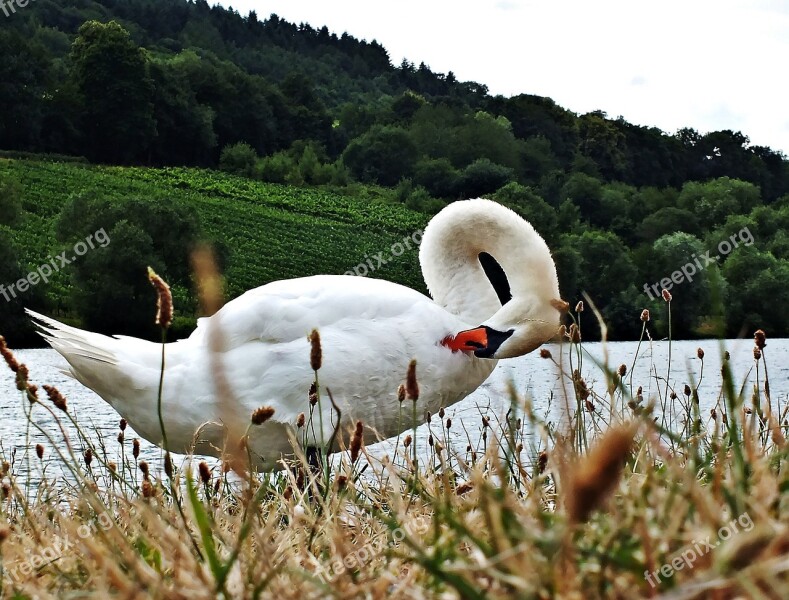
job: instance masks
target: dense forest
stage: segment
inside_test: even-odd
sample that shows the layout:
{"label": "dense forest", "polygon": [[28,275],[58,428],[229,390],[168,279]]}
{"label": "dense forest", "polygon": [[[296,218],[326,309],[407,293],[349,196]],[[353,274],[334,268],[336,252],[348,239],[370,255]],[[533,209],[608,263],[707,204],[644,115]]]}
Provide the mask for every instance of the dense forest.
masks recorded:
{"label": "dense forest", "polygon": [[[673,133],[631,124],[600,111],[578,115],[539,95],[493,96],[482,83],[458,81],[453,73],[434,73],[425,63],[393,65],[384,46],[328,30],[211,6],[203,0],[77,0],[64,7],[50,0],[38,0],[0,20],[0,148],[8,159],[77,157],[101,165],[218,168],[232,175],[271,184],[327,189],[368,204],[388,202],[428,215],[454,200],[482,196],[495,198],[528,218],[548,241],[556,259],[563,296],[574,303],[585,291],[605,316],[611,338],[626,339],[641,333],[640,310],[650,307],[658,333],[668,332],[660,288],[670,286],[674,297],[673,334],[677,336],[735,335],[761,326],[772,336],[789,336],[789,331],[789,227],[789,163],[783,153],[752,144],[744,133],[726,130],[702,133],[689,127]],[[68,230],[85,216],[78,211],[99,211],[130,240],[165,240],[148,246],[167,274],[188,288],[187,258],[173,250],[198,238],[201,225],[187,207],[161,205],[158,217],[183,224],[163,236],[138,199],[112,204],[78,194],[63,203],[59,229],[51,231],[59,243],[74,242]],[[25,258],[24,240],[12,234],[20,219],[36,210],[11,168],[0,182],[0,281],[33,266]],[[77,269],[58,307],[85,322],[112,327],[95,315],[96,303],[86,299],[85,285],[101,283]],[[589,318],[585,335],[597,334]],[[232,263],[233,247],[221,249]]]}

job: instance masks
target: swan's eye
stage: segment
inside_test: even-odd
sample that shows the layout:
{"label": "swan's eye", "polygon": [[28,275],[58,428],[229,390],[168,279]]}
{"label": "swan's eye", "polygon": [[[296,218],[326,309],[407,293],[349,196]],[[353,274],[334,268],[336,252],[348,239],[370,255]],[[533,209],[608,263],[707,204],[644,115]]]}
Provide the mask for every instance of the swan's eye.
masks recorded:
{"label": "swan's eye", "polygon": [[504,270],[492,255],[482,251],[478,256],[481,265],[487,277],[494,289],[502,305],[502,306],[512,299],[512,295],[510,285]]}

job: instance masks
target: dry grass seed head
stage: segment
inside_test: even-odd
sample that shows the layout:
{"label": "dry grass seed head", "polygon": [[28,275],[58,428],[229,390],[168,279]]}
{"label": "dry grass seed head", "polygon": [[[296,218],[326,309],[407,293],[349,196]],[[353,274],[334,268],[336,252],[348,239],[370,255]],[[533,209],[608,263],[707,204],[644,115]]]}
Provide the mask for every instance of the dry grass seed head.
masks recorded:
{"label": "dry grass seed head", "polygon": [[261,425],[270,419],[275,413],[275,409],[269,406],[260,407],[253,412],[251,418],[251,422],[255,425]]}
{"label": "dry grass seed head", "polygon": [[409,399],[415,402],[419,399],[419,388],[416,375],[416,360],[411,360],[408,367],[406,382],[406,392]]}
{"label": "dry grass seed head", "polygon": [[157,294],[157,307],[156,324],[165,329],[171,325],[173,317],[173,305],[172,294],[169,285],[150,267],[148,267],[148,276],[149,280],[155,289]]}
{"label": "dry grass seed head", "polygon": [[362,421],[356,421],[355,431],[350,446],[351,460],[354,464],[359,456],[361,450],[363,438],[363,434],[364,428]]}
{"label": "dry grass seed head", "polygon": [[205,461],[201,461],[198,466],[199,473],[201,481],[207,485],[210,481],[211,477],[210,470],[207,463]]}
{"label": "dry grass seed head", "polygon": [[586,521],[591,513],[602,505],[619,480],[626,460],[632,449],[635,430],[634,425],[623,425],[610,428],[585,456],[580,459],[572,468],[566,490],[567,495],[565,501],[568,516],[571,522],[578,523]]}
{"label": "dry grass seed head", "polygon": [[47,394],[48,397],[55,407],[63,412],[67,412],[67,400],[57,388],[53,386],[47,385],[42,385],[43,388]]}
{"label": "dry grass seed head", "polygon": [[766,336],[765,332],[761,329],[760,329],[755,332],[754,336],[755,344],[759,349],[763,349],[766,345]]}
{"label": "dry grass seed head", "polygon": [[18,362],[11,351],[8,347],[5,338],[2,336],[0,336],[0,353],[8,366],[16,374],[20,366]]}
{"label": "dry grass seed head", "polygon": [[310,361],[311,367],[313,371],[319,371],[322,365],[322,350],[320,334],[317,329],[313,329],[309,337],[310,345],[311,343]]}

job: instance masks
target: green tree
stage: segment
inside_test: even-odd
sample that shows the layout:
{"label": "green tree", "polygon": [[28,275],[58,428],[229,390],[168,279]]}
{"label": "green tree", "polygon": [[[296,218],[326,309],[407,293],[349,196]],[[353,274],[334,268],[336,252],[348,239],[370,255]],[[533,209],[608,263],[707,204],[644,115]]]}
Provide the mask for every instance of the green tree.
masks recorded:
{"label": "green tree", "polygon": [[39,146],[42,126],[42,113],[48,62],[45,50],[40,46],[16,31],[7,29],[5,25],[0,30],[0,97],[0,145],[5,149],[34,150]]}
{"label": "green tree", "polygon": [[583,229],[580,219],[580,210],[569,198],[562,202],[557,211],[557,225],[559,231],[567,233],[580,233]]}
{"label": "green tree", "polygon": [[24,312],[24,307],[37,308],[42,308],[42,293],[40,287],[30,287],[22,293],[17,289],[16,283],[24,277],[25,273],[20,263],[9,232],[0,225],[0,309],[2,313],[0,320],[0,335],[4,335],[12,346],[22,347],[37,342],[36,337]]}
{"label": "green tree", "polygon": [[151,266],[159,273],[165,272],[163,264],[157,256],[151,236],[126,220],[120,220],[107,232],[111,242],[107,247],[90,252],[74,265],[73,272],[72,304],[87,329],[112,334],[121,334],[152,339],[157,335],[152,308],[155,304],[155,294],[147,278],[147,267]]}
{"label": "green tree", "polygon": [[286,183],[290,175],[297,167],[288,151],[280,151],[270,156],[264,157],[257,162],[255,167],[254,174],[256,178],[266,182],[283,184]]}
{"label": "green tree", "polygon": [[671,207],[676,207],[677,203],[678,191],[673,188],[667,188],[659,189],[655,187],[643,187],[636,192],[628,204],[628,215],[631,222],[638,224],[646,218],[664,208]]}
{"label": "green tree", "polygon": [[[637,278],[637,270],[633,262],[629,251],[620,238],[611,232],[586,231],[579,235],[563,235],[562,246],[573,246],[580,256],[578,271],[577,288],[571,296],[575,298],[582,298],[585,291],[602,313],[605,321],[609,326],[609,334],[612,339],[625,338],[632,333],[632,328],[629,324],[634,320],[638,304],[633,304],[638,296],[634,291]],[[599,328],[597,323],[587,321],[587,332],[599,337]],[[626,302],[628,297],[633,302]],[[619,330],[614,326],[618,324]]]}
{"label": "green tree", "polygon": [[647,242],[651,243],[663,236],[674,232],[681,231],[694,235],[698,235],[701,229],[697,218],[695,214],[687,210],[674,207],[665,207],[652,214],[646,216],[638,226],[637,231],[639,238]]}
{"label": "green tree", "polygon": [[400,179],[410,177],[413,172],[417,156],[416,147],[407,132],[401,128],[392,126],[376,126],[350,143],[343,154],[343,162],[357,179],[363,182],[376,183],[387,186],[394,186]]}
{"label": "green tree", "polygon": [[726,303],[728,334],[738,336],[758,328],[764,329],[769,335],[784,336],[789,332],[789,312],[783,308],[789,305],[789,261],[776,258],[771,253],[761,251],[753,245],[740,247],[732,253],[722,268],[722,273],[728,283],[729,292]]}
{"label": "green tree", "polygon": [[238,142],[238,143],[227,146],[221,151],[219,166],[220,170],[245,177],[252,177],[258,158],[257,154],[253,148],[248,144],[244,142]]}
{"label": "green tree", "polygon": [[410,135],[419,153],[430,158],[448,158],[455,168],[462,168],[466,163],[459,164],[452,159],[451,150],[456,141],[456,131],[462,124],[466,117],[460,109],[452,107],[444,103],[435,104],[427,103],[416,112],[408,129]]}
{"label": "green tree", "polygon": [[158,60],[150,64],[151,77],[154,85],[154,115],[156,120],[157,136],[152,148],[152,159],[158,164],[191,165],[210,165],[215,163],[214,152],[217,145],[217,136],[214,130],[216,112],[211,106],[198,102],[196,94],[185,73],[180,67],[177,59]]}
{"label": "green tree", "polygon": [[0,225],[12,226],[17,222],[20,216],[22,208],[21,193],[21,187],[19,183],[12,179],[0,176]]}
{"label": "green tree", "polygon": [[688,182],[684,184],[678,199],[678,207],[694,212],[701,222],[717,225],[723,223],[730,214],[747,214],[761,202],[759,187],[750,183],[727,177],[722,177],[717,179],[703,183],[695,182]]}
{"label": "green tree", "polygon": [[242,141],[252,146],[259,155],[265,155],[289,147],[294,140],[301,136],[299,118],[281,92],[261,77],[247,73],[233,63],[222,61],[211,55],[199,55],[193,51],[183,51],[170,61],[177,72],[194,95],[196,103],[211,110],[213,114],[213,130],[216,136],[216,146],[222,148],[228,145]]}
{"label": "green tree", "polygon": [[573,113],[558,106],[552,99],[532,95],[522,94],[509,98],[497,97],[490,100],[490,111],[506,116],[512,124],[514,135],[519,139],[527,139],[537,136],[543,137],[549,141],[552,151],[558,158],[562,166],[568,166],[571,162],[578,144],[578,119]]}
{"label": "green tree", "polygon": [[615,233],[628,243],[634,241],[634,225],[628,214],[628,208],[637,192],[634,187],[620,182],[615,182],[603,185],[600,201],[600,212],[598,222],[603,224],[609,230]]}
{"label": "green tree", "polygon": [[153,87],[148,75],[146,54],[132,40],[128,32],[115,21],[105,24],[95,21],[88,21],[81,26],[71,51],[72,77],[81,97],[82,113],[82,125],[86,138],[86,153],[92,160],[125,163],[141,157],[156,133],[153,104]]}
{"label": "green tree", "polygon": [[511,125],[506,118],[481,111],[471,114],[464,108],[440,104],[436,105],[426,104],[416,112],[409,127],[409,131],[420,153],[432,158],[448,158],[455,168],[461,169],[480,159],[487,159],[491,162],[510,168],[514,172],[522,167],[523,143],[515,138]]}
{"label": "green tree", "polygon": [[780,231],[771,239],[769,241],[766,246],[766,250],[778,259],[789,260],[789,233],[786,231]]}
{"label": "green tree", "polygon": [[[675,277],[666,287],[673,296],[672,326],[674,335],[681,336],[692,335],[700,323],[700,318],[710,313],[710,284],[707,269],[699,268],[699,264],[706,267],[705,262],[702,258],[705,252],[705,245],[696,237],[683,231],[662,236],[654,242],[646,281],[651,284]],[[651,289],[653,298],[658,299],[659,293]],[[662,287],[659,283],[658,290]]]}
{"label": "green tree", "polygon": [[492,193],[506,184],[513,178],[513,170],[505,166],[497,164],[486,158],[481,158],[468,165],[462,172],[462,178],[460,186],[460,190],[462,195],[467,198],[475,198]]}
{"label": "green tree", "polygon": [[290,122],[293,138],[303,140],[311,139],[323,144],[329,143],[333,121],[323,102],[319,97],[312,82],[302,73],[290,73],[279,87],[286,102],[291,116]]}
{"label": "green tree", "polygon": [[392,111],[397,121],[405,123],[410,121],[416,113],[425,103],[424,97],[409,90],[405,92],[393,101],[392,106]]}
{"label": "green tree", "polygon": [[424,159],[418,162],[415,168],[413,179],[416,184],[425,188],[433,196],[441,198],[453,198],[457,196],[461,180],[460,173],[455,169],[447,158],[439,158],[437,159]]}
{"label": "green tree", "polygon": [[473,117],[467,116],[461,126],[457,127],[450,139],[447,155],[455,166],[460,168],[487,158],[489,162],[511,169],[514,173],[521,165],[522,143],[517,140],[513,134],[511,124],[506,117],[498,116],[479,110]]}
{"label": "green tree", "polygon": [[615,179],[622,180],[626,178],[627,166],[626,156],[628,151],[625,136],[616,123],[607,119],[605,113],[596,111],[582,116],[579,121],[580,140],[579,147],[581,154],[593,160],[598,167],[602,176],[609,181]]}
{"label": "green tree", "polygon": [[[188,206],[172,205],[165,199],[144,199],[131,198],[121,202],[109,202],[96,192],[87,192],[74,195],[64,204],[55,227],[57,239],[65,246],[69,246],[101,229],[108,233],[120,222],[125,222],[151,239],[154,250],[151,255],[160,264],[158,272],[172,284],[190,285],[190,254],[201,235],[201,227],[195,210]],[[107,248],[117,245],[115,240],[110,236],[111,241]],[[86,265],[86,261],[79,261],[76,266]],[[139,241],[140,235],[131,237]]]}
{"label": "green tree", "polygon": [[587,220],[594,225],[600,225],[604,224],[603,216],[601,212],[602,186],[602,182],[598,179],[582,173],[573,173],[566,182],[561,189],[560,196],[561,200],[571,200],[580,210],[580,214],[582,218]]}
{"label": "green tree", "polygon": [[636,282],[637,271],[631,259],[629,251],[620,238],[610,232],[586,231],[575,239],[576,247],[581,256],[581,266],[580,289],[587,292],[598,305],[605,306],[612,293],[626,289],[630,285]]}
{"label": "green tree", "polygon": [[544,136],[535,136],[522,141],[520,145],[521,164],[519,170],[520,174],[524,180],[534,185],[538,184],[544,175],[560,167],[559,162],[552,149],[550,142]]}

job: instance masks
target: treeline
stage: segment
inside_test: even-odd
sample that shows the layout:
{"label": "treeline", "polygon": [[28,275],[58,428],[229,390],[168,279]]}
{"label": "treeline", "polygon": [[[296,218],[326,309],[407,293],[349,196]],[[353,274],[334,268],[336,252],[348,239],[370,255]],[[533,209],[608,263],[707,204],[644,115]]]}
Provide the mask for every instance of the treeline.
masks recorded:
{"label": "treeline", "polygon": [[[714,334],[722,324],[730,336],[745,328],[765,327],[774,335],[789,334],[789,316],[774,309],[776,298],[789,299],[782,283],[789,281],[789,164],[780,152],[752,144],[741,132],[684,129],[672,135],[595,112],[577,116],[546,98],[525,94],[509,98],[490,95],[485,86],[405,62],[394,67],[382,45],[283,20],[274,15],[265,20],[199,2],[172,0],[77,1],[64,8],[49,0],[40,0],[6,20],[0,33],[0,77],[0,148],[86,156],[90,161],[117,164],[219,166],[223,170],[269,182],[340,187],[357,194],[360,184],[389,187],[392,200],[429,213],[456,199],[490,195],[520,211],[544,234],[556,255],[564,296],[575,300],[586,290],[602,310],[616,338],[638,335],[640,308],[651,307],[656,319],[665,318],[658,301],[650,299],[650,288],[709,250],[720,257],[716,266],[706,264],[692,280],[672,284],[677,307],[674,333],[682,336]],[[746,229],[755,241],[724,254],[716,250],[720,241]]]}

